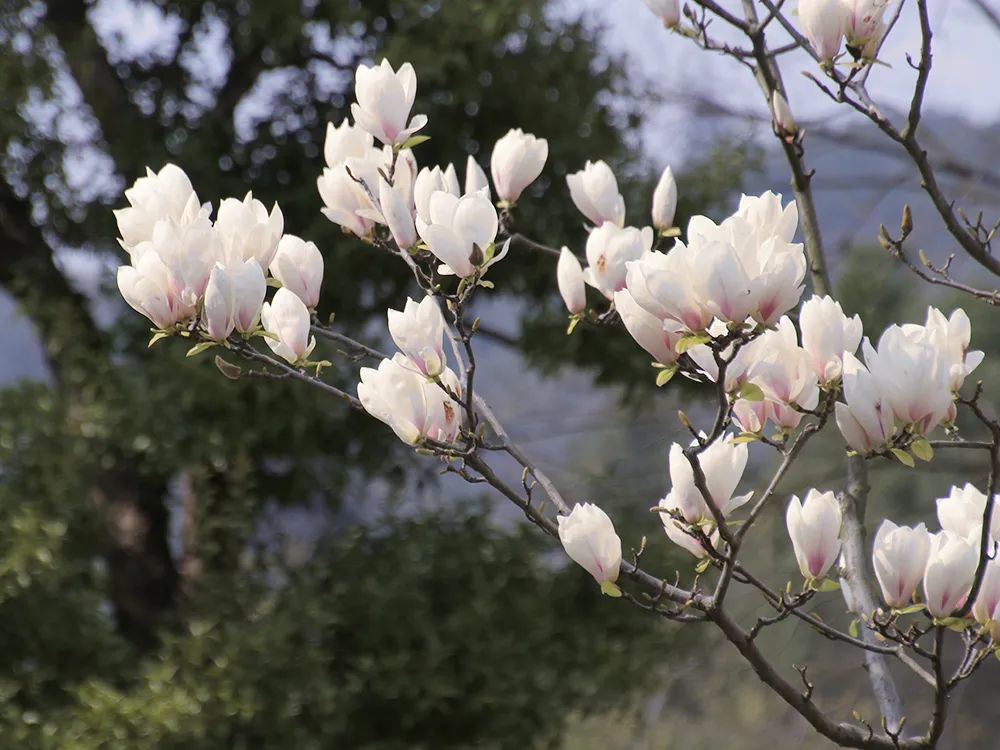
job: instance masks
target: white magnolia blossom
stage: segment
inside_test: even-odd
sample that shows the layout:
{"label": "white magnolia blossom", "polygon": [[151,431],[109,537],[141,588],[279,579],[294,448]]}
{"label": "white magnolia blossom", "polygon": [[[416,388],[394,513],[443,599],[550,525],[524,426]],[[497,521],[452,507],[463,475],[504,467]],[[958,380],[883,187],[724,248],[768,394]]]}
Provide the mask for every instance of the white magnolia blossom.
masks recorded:
{"label": "white magnolia blossom", "polygon": [[374,149],[374,137],[364,129],[350,124],[346,117],[337,128],[328,121],[324,145],[324,156],[327,166],[331,168],[344,164],[348,159],[365,159]]}
{"label": "white magnolia blossom", "polygon": [[501,252],[489,257],[499,228],[497,212],[487,196],[482,192],[470,194],[459,198],[447,192],[439,191],[431,196],[429,210],[429,223],[418,227],[421,237],[427,244],[429,249],[446,267],[441,270],[465,278],[501,259],[505,255],[509,242]]}
{"label": "white magnolia blossom", "polygon": [[[414,368],[405,356],[397,353],[392,359],[383,359],[377,369],[365,367],[360,370],[360,382],[357,387],[358,398],[367,412],[389,426],[405,444],[414,445],[425,439],[448,443],[455,441],[462,423],[461,408],[438,383],[429,380]],[[454,372],[446,368],[440,373],[440,380],[456,394],[461,394],[461,385]]]}
{"label": "white magnolia blossom", "polygon": [[[138,244],[131,250],[131,259],[137,271],[151,279],[161,279],[172,310],[179,310],[183,308],[195,307],[204,294],[211,271],[217,261],[225,257],[221,239],[206,216],[202,214],[190,222],[181,224],[167,217],[155,223],[152,239]],[[156,256],[166,269],[166,277],[148,256]]]}
{"label": "white magnolia blossom", "polygon": [[456,197],[461,197],[462,193],[454,166],[450,164],[443,170],[438,166],[431,168],[423,168],[417,174],[414,182],[413,195],[417,219],[416,224],[418,228],[423,224],[430,223],[430,201],[433,194],[440,191],[446,192]]}
{"label": "white magnolia blossom", "polygon": [[579,211],[597,227],[609,222],[620,227],[624,225],[625,213],[624,199],[619,192],[616,178],[610,167],[603,161],[592,162],[587,161],[583,170],[567,175],[566,181],[570,191],[571,199]]}
{"label": "white magnolia blossom", "polygon": [[464,194],[473,193],[485,190],[489,198],[489,182],[486,173],[472,155],[468,155],[467,159],[464,184]]}
{"label": "white magnolia blossom", "polygon": [[[987,503],[987,495],[970,483],[966,483],[963,487],[952,487],[947,497],[937,499],[936,504],[937,517],[942,528],[964,538],[974,535],[978,539],[982,526]],[[1000,496],[996,496],[990,519],[990,538],[995,542],[1000,541]]]}
{"label": "white magnolia blossom", "polygon": [[992,637],[996,640],[1000,634],[1000,560],[992,559],[987,562],[987,566],[983,578],[982,584],[972,608],[973,615],[979,624],[989,627]]}
{"label": "white magnolia blossom", "polygon": [[617,311],[626,329],[635,341],[653,357],[655,362],[666,365],[674,363],[679,356],[676,350],[677,344],[684,335],[683,327],[671,319],[661,320],[645,310],[636,303],[628,290],[622,290],[615,293],[613,300]]}
{"label": "white magnolia blossom", "polygon": [[771,107],[774,129],[783,136],[788,136],[793,135],[799,130],[788,102],[784,95],[779,90],[775,89],[772,96]]}
{"label": "white magnolia blossom", "polygon": [[[767,332],[754,342],[748,356],[752,358],[747,371],[747,379],[761,388],[765,400],[742,405],[736,412],[741,425],[746,431],[759,432],[756,422],[770,419],[781,431],[795,428],[803,418],[802,410],[815,410],[819,400],[819,385],[809,354],[798,345],[796,332],[792,321],[786,316],[779,321],[776,329]],[[750,413],[757,415],[752,419],[747,418]]]}
{"label": "white magnolia blossom", "polygon": [[597,289],[610,300],[615,292],[625,288],[627,267],[630,262],[648,256],[651,252],[654,237],[652,228],[648,227],[641,229],[630,227],[622,228],[611,222],[605,222],[590,232],[586,245],[586,255],[588,266],[584,273],[586,283]]}
{"label": "white magnolia blossom", "polygon": [[786,513],[786,524],[800,572],[808,580],[823,578],[840,553],[840,541],[839,536],[842,519],[841,509],[833,492],[820,492],[811,488],[802,502],[796,495],[792,497]]}
{"label": "white magnolia blossom", "polygon": [[848,47],[860,49],[863,57],[868,58],[873,57],[876,49],[885,31],[884,14],[890,0],[841,0],[844,8],[844,31]]}
{"label": "white magnolia blossom", "polygon": [[314,348],[316,343],[315,339],[310,333],[310,314],[304,303],[297,295],[287,288],[278,289],[270,303],[266,302],[262,306],[260,318],[262,326],[269,335],[264,339],[273,352],[293,365],[307,358]]}
{"label": "white magnolia blossom", "polygon": [[494,186],[498,199],[512,204],[516,202],[524,190],[540,176],[548,157],[548,140],[525,133],[520,129],[512,129],[495,143],[491,158],[491,170]]}
{"label": "white magnolia blossom", "polygon": [[959,308],[948,318],[937,308],[929,307],[924,328],[942,358],[949,375],[949,386],[952,392],[957,392],[962,386],[967,376],[973,372],[983,360],[985,355],[982,351],[969,351],[971,339],[971,323],[965,311]]}
{"label": "white magnolia blossom", "polygon": [[135,310],[149,319],[157,329],[165,330],[192,317],[195,312],[195,306],[183,294],[179,294],[170,270],[155,252],[149,252],[142,257],[133,265],[123,265],[117,269],[117,282],[119,290],[126,302]]}
{"label": "white magnolia blossom", "polygon": [[803,304],[800,311],[799,320],[802,336],[802,347],[810,356],[815,373],[822,383],[829,383],[840,378],[843,367],[843,356],[845,352],[853,354],[857,352],[863,333],[862,321],[858,315],[850,319],[844,314],[840,303],[827,296],[814,296]]}
{"label": "white magnolia blossom", "polygon": [[294,293],[311,309],[315,309],[318,303],[324,274],[324,263],[322,255],[315,243],[306,241],[294,235],[285,234],[279,241],[277,251],[269,267],[270,274],[285,287]]}
{"label": "white magnolia blossom", "polygon": [[913,527],[899,526],[886,518],[875,535],[873,554],[873,567],[885,601],[891,608],[902,608],[910,605],[914,593],[922,580],[930,552],[931,536],[923,523]]}
{"label": "white magnolia blossom", "polygon": [[222,342],[235,330],[241,333],[248,333],[256,329],[266,292],[266,282],[264,273],[254,258],[229,266],[218,265],[212,270],[204,298],[203,322],[209,338]]}
{"label": "white magnolia blossom", "polygon": [[357,103],[352,104],[351,111],[357,125],[387,146],[397,146],[402,144],[414,133],[426,125],[427,117],[421,114],[409,119],[416,92],[417,83],[415,71],[410,63],[404,63],[396,72],[385,58],[379,66],[360,65],[356,71],[355,92]]}
{"label": "white magnolia blossom", "polygon": [[929,558],[925,571],[923,585],[927,610],[935,618],[949,617],[953,611],[963,605],[973,582],[978,563],[977,545],[973,545],[970,541],[950,531],[944,530],[932,536]]}
{"label": "white magnolia blossom", "polygon": [[575,504],[570,514],[558,516],[558,533],[567,555],[590,574],[600,584],[602,593],[613,596],[622,596],[615,582],[619,575],[622,558],[622,545],[611,520],[603,510],[594,504]]}
{"label": "white magnolia blossom", "polygon": [[[733,444],[729,435],[723,435],[698,455],[698,461],[705,479],[711,500],[725,517],[750,500],[754,492],[737,495],[733,495],[744,473],[748,457],[747,444]],[[677,508],[687,522],[693,524],[714,523],[714,518],[701,492],[696,485],[693,469],[680,444],[673,443],[669,453],[669,469],[671,488],[666,497],[660,501],[660,507]]]}
{"label": "white magnolia blossom", "polygon": [[798,0],[798,13],[803,32],[821,61],[828,62],[832,60],[839,54],[846,27],[846,17],[844,0]]}
{"label": "white magnolia blossom", "polygon": [[565,245],[561,250],[559,259],[557,263],[557,285],[564,302],[569,312],[574,315],[583,311],[586,306],[586,295],[583,269],[578,259]]}
{"label": "white magnolia blossom", "polygon": [[839,402],[835,403],[835,416],[838,427],[850,448],[863,456],[888,448],[895,431],[892,409],[879,390],[875,379],[865,366],[852,354],[845,352],[842,360],[843,368],[842,375],[843,389],[846,403]]}
{"label": "white magnolia blossom", "polygon": [[667,166],[663,171],[659,179],[653,194],[651,215],[654,228],[662,232],[672,228],[676,210],[678,197],[677,187],[671,167]]}
{"label": "white magnolia blossom", "polygon": [[[659,502],[659,513],[667,537],[675,544],[688,552],[698,559],[704,559],[709,553],[702,541],[691,533],[684,527],[691,525],[674,517],[671,513],[683,514],[682,510],[677,503],[677,498],[669,494]],[[717,550],[720,537],[718,529],[713,526],[708,527],[702,526],[702,532],[706,534],[712,547]]]}
{"label": "white magnolia blossom", "polygon": [[341,226],[344,231],[351,233],[360,238],[368,238],[377,222],[371,215],[372,205],[364,189],[349,174],[346,165],[342,164],[326,168],[317,180],[317,188],[325,206],[320,210],[329,220]]}
{"label": "white magnolia blossom", "polygon": [[382,218],[384,222],[388,227],[395,242],[400,250],[407,251],[417,243],[417,232],[414,222],[414,216],[403,192],[399,187],[389,184],[385,179],[380,177],[378,194]]}
{"label": "white magnolia blossom", "polygon": [[159,220],[170,219],[179,224],[187,224],[202,215],[202,207],[186,173],[178,166],[168,163],[155,173],[147,167],[146,176],[137,179],[131,187],[124,192],[130,206],[114,211],[121,236],[121,245],[129,251],[141,242],[152,240],[154,227]]}
{"label": "white magnolia blossom", "polygon": [[909,324],[901,326],[895,324],[888,327],[879,339],[877,349],[873,348],[867,338],[862,345],[865,362],[872,375],[877,389],[891,408],[895,416],[902,424],[911,426],[916,434],[924,435],[953,414],[951,383],[952,379],[951,364],[933,331],[923,326]]}
{"label": "white magnolia blossom", "polygon": [[269,214],[262,202],[253,198],[252,193],[248,192],[242,201],[234,198],[224,199],[220,204],[214,226],[222,241],[225,261],[228,265],[254,259],[262,269],[269,267],[275,253],[284,228],[284,222],[281,210],[275,202]]}
{"label": "white magnolia blossom", "polygon": [[672,28],[678,24],[681,16],[679,0],[643,0],[647,7],[661,20],[665,27]]}
{"label": "white magnolia blossom", "polygon": [[649,252],[642,253],[639,258],[626,264],[626,287],[637,304],[652,315],[662,320],[671,319],[689,331],[696,332],[705,330],[714,317],[706,301],[701,282],[701,271],[694,253],[683,242],[677,242],[669,253]]}
{"label": "white magnolia blossom", "polygon": [[424,375],[430,378],[438,377],[446,367],[446,358],[443,346],[445,322],[435,297],[426,296],[418,303],[408,297],[402,312],[390,308],[387,313],[389,332],[397,346],[415,368]]}

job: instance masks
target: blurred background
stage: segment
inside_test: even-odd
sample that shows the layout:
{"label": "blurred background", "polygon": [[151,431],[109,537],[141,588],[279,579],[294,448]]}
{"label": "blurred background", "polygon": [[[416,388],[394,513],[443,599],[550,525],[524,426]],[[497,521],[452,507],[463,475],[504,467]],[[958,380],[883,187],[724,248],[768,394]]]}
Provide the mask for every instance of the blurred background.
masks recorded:
{"label": "blurred background", "polygon": [[[609,599],[498,498],[437,474],[438,467],[405,451],[386,428],[290,383],[228,381],[205,358],[185,359],[179,341],[147,349],[148,325],[116,295],[113,270],[121,261],[112,212],[135,177],[170,160],[186,169],[203,201],[252,192],[267,204],[280,200],[287,231],[317,242],[327,261],[322,310],[346,330],[384,342],[384,313],[413,292],[406,273],[322,218],[317,187],[325,125],[347,117],[356,65],[381,58],[414,63],[419,81],[416,111],[429,114],[431,140],[416,151],[420,165],[487,161],[492,142],[513,126],[549,139],[551,160],[516,213],[517,230],[548,244],[582,250],[586,232],[568,197],[564,175],[599,157],[616,168],[631,224],[647,224],[652,185],[666,163],[679,175],[681,227],[693,212],[719,219],[734,210],[740,192],[791,192],[761,95],[745,70],[664,31],[638,0],[328,0],[278,1],[8,0],[0,6],[0,637],[0,746],[45,750],[311,748],[693,748],[827,747],[762,687],[727,644],[706,628],[673,626]],[[667,490],[666,451],[683,434],[675,415],[679,405],[698,421],[704,394],[684,383],[656,390],[647,356],[623,333],[581,330],[568,338],[550,258],[524,252],[495,267],[497,291],[480,304],[481,389],[515,437],[573,500],[596,500],[613,515],[628,548],[647,535],[651,568],[692,577],[693,560],[672,548],[648,510]],[[914,204],[916,241],[940,262],[953,247],[928,209],[909,164],[860,117],[827,101],[799,73],[813,63],[794,53],[783,63],[792,105],[801,123],[838,294],[874,338],[889,321],[923,321],[925,305],[965,306],[973,320],[973,347],[1000,354],[1000,319],[987,305],[935,292],[902,270],[874,243],[879,222],[895,228],[904,202]],[[923,135],[948,193],[970,213],[1000,209],[998,98],[989,94],[1000,42],[987,0],[943,0],[932,8],[936,48]],[[807,663],[820,702],[847,720],[854,709],[876,721],[860,659],[787,622],[762,638],[781,670]],[[917,473],[875,463],[869,517],[933,523],[933,502],[951,483],[984,480],[986,468],[962,456],[941,456]],[[999,669],[989,663],[972,691],[960,688],[945,747],[991,747],[999,724],[990,697]],[[907,10],[883,51],[870,91],[889,111],[907,104],[919,29]],[[842,487],[842,454],[836,436],[814,442],[784,490]],[[778,511],[757,529],[754,553],[776,586],[797,575]],[[922,685],[900,674],[913,724],[928,714]],[[358,365],[330,353],[332,379],[352,391]],[[745,487],[774,469],[773,455],[755,445]],[[848,624],[835,593],[818,604],[825,618]],[[736,603],[745,622],[763,609],[749,595]],[[995,384],[999,370],[989,357],[976,376]],[[976,268],[957,263],[957,273],[986,286]]]}

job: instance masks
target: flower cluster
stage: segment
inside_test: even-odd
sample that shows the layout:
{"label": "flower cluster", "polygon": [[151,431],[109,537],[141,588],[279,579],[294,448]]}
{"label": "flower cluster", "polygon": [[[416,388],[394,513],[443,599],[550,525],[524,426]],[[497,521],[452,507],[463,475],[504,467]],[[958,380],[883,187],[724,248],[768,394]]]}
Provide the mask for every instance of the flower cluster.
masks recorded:
{"label": "flower cluster", "polygon": [[864,365],[851,354],[844,354],[843,390],[846,403],[836,403],[836,420],[848,445],[859,454],[868,455],[889,449],[897,435],[924,437],[940,424],[954,422],[956,411],[954,397],[968,376],[983,360],[983,352],[970,350],[971,326],[966,312],[958,308],[948,319],[936,308],[930,307],[925,324],[892,325],[884,331],[875,348],[866,338],[862,346]]}
{"label": "flower cluster", "polygon": [[[225,342],[235,332],[248,337],[262,331],[269,346],[291,364],[307,359],[316,341],[310,337],[310,310],[317,305],[323,274],[323,258],[314,244],[284,233],[283,215],[276,204],[270,211],[249,193],[243,199],[227,198],[221,201],[213,223],[210,206],[202,206],[185,171],[169,163],[158,172],[149,171],[124,193],[130,205],[115,212],[121,236],[120,241],[131,262],[117,269],[118,288],[127,303],[154,323],[156,336],[179,333],[217,343]],[[265,302],[268,271],[279,288],[271,302]]]}
{"label": "flower cluster", "polygon": [[[946,618],[966,604],[979,563],[983,520],[988,497],[970,483],[962,487],[953,487],[948,496],[937,499],[937,516],[942,530],[931,534],[922,523],[914,527],[898,526],[888,519],[883,522],[874,539],[873,564],[885,602],[890,608],[899,609],[908,607],[918,600],[917,589],[923,581],[923,604],[932,616],[939,619]],[[994,559],[995,545],[1000,535],[1000,524],[994,509],[988,536],[992,549],[987,550],[989,559],[983,582],[972,608],[972,614],[978,623],[991,629],[995,638],[1000,632],[1000,566]]]}

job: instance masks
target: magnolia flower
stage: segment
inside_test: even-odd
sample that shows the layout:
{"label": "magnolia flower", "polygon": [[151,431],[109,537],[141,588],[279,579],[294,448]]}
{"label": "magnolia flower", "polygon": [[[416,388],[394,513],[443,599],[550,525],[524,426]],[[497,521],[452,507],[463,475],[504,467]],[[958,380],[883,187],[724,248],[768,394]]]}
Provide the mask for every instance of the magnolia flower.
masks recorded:
{"label": "magnolia flower", "polygon": [[445,323],[437,302],[432,296],[425,296],[419,304],[408,298],[402,311],[388,309],[388,328],[393,340],[414,367],[425,376],[432,378],[437,377],[445,369],[446,361],[443,345],[443,339]]}
{"label": "magnolia flower", "polygon": [[[357,387],[358,398],[367,412],[389,426],[405,444],[414,445],[425,439],[449,443],[457,437],[461,424],[461,407],[439,385],[415,370],[409,360],[401,354],[397,354],[391,359],[383,359],[377,369],[363,367],[360,372],[361,381]],[[446,368],[440,374],[440,380],[458,395],[461,391],[461,386],[455,373]]]}
{"label": "magnolia flower", "polygon": [[623,289],[626,284],[627,264],[651,253],[654,236],[652,229],[648,227],[641,230],[633,227],[622,228],[610,222],[606,222],[590,232],[586,245],[586,254],[588,266],[584,273],[585,281],[610,299],[616,291]]}
{"label": "magnolia flower", "polygon": [[[748,458],[747,444],[733,444],[729,435],[723,435],[697,456],[711,500],[723,516],[727,516],[750,500],[754,492],[737,496],[733,494],[744,472]],[[701,492],[696,485],[692,467],[680,444],[673,443],[669,453],[669,470],[672,488],[660,504],[661,507],[676,507],[687,522],[693,524],[714,523],[714,518]]]}
{"label": "magnolia flower", "polygon": [[475,159],[470,154],[467,158],[464,186],[464,194],[473,193],[485,190],[489,197],[489,182],[485,172]]}
{"label": "magnolia flower", "polygon": [[927,609],[934,618],[945,618],[964,603],[973,582],[978,563],[978,555],[975,547],[962,537],[944,529],[931,537],[930,551],[923,584]]}
{"label": "magnolia flower", "polygon": [[874,570],[886,602],[891,608],[901,608],[910,604],[914,593],[924,574],[930,552],[931,536],[923,523],[915,527],[899,526],[887,519],[880,526],[874,539],[873,562]]}
{"label": "magnolia flower", "polygon": [[295,235],[284,235],[279,242],[276,253],[269,267],[272,276],[301,299],[309,309],[315,309],[318,303],[324,274],[324,263],[322,255],[314,243],[305,241]]}
{"label": "magnolia flower", "polygon": [[118,268],[117,279],[119,290],[126,302],[135,310],[148,318],[158,329],[165,330],[192,317],[196,307],[183,296],[175,291],[176,287],[170,271],[156,252],[149,252],[139,259],[135,266],[125,265]]}
{"label": "magnolia flower", "polygon": [[433,194],[441,190],[459,198],[462,194],[458,181],[456,172],[453,165],[449,164],[445,171],[437,166],[430,169],[424,168],[419,171],[415,179],[413,188],[415,209],[417,216],[417,227],[420,227],[421,221],[425,224],[430,222],[430,201]]}
{"label": "magnolia flower", "polygon": [[839,378],[843,368],[843,352],[854,354],[857,350],[863,334],[861,318],[857,315],[852,318],[847,318],[842,309],[840,303],[827,296],[814,296],[804,303],[800,312],[799,321],[802,334],[802,346],[809,355],[815,372],[821,383],[828,383]]}
{"label": "magnolia flower", "polygon": [[488,198],[482,193],[475,193],[458,198],[449,193],[438,191],[431,196],[429,210],[430,223],[419,228],[420,235],[427,244],[430,252],[447,266],[447,270],[463,278],[473,275],[480,267],[497,261],[504,256],[506,249],[492,258],[488,257],[498,231],[498,217],[495,209]]}
{"label": "magnolia flower", "polygon": [[[676,504],[676,500],[671,494],[660,501],[659,506],[662,510],[659,514],[668,538],[674,543],[687,551],[698,559],[704,559],[709,553],[700,539],[688,532],[685,527],[685,523],[672,516],[670,512],[682,513],[680,507]],[[713,527],[702,529],[707,536],[713,548],[717,549],[720,536],[718,530]]]}
{"label": "magnolia flower", "polygon": [[661,232],[672,229],[676,209],[678,196],[676,183],[670,166],[667,166],[663,171],[654,191],[652,203],[652,222],[654,227]]}
{"label": "magnolia flower", "polygon": [[615,583],[618,577],[622,558],[621,541],[614,528],[612,521],[604,511],[594,504],[575,504],[570,514],[558,516],[558,533],[565,550],[571,559],[590,573],[600,585],[603,593],[612,596],[621,596],[621,592]]}
{"label": "magnolia flower", "polygon": [[557,282],[560,293],[569,312],[574,315],[583,311],[586,306],[586,296],[584,278],[584,273],[578,259],[567,247],[562,247],[557,265]]}
{"label": "magnolia flower", "polygon": [[228,267],[219,264],[212,270],[206,290],[202,318],[209,338],[218,341],[225,341],[234,329],[244,334],[253,330],[257,324],[266,292],[266,283],[263,271],[254,258]]}
{"label": "magnolia flower", "polygon": [[949,364],[935,337],[924,326],[910,325],[903,326],[891,325],[880,337],[876,351],[866,338],[862,347],[866,364],[874,379],[878,390],[884,397],[898,420],[906,425],[911,425],[917,434],[926,434],[947,417],[952,408],[951,377]]}
{"label": "magnolia flower", "polygon": [[617,311],[626,329],[636,342],[652,356],[656,362],[666,365],[674,363],[679,356],[675,347],[684,334],[683,327],[671,319],[661,320],[648,312],[637,304],[628,290],[622,290],[615,293],[613,300]]}
{"label": "magnolia flower", "polygon": [[381,212],[384,221],[388,226],[394,240],[401,251],[408,251],[417,241],[417,234],[412,210],[409,208],[402,192],[399,188],[391,185],[384,179],[379,178],[379,200]]}
{"label": "magnolia flower", "polygon": [[781,92],[775,89],[772,96],[771,104],[773,123],[775,131],[781,135],[786,136],[794,135],[798,131],[798,127],[786,98]]}
{"label": "magnolia flower", "polygon": [[163,280],[165,292],[172,301],[170,308],[195,307],[204,294],[211,271],[218,259],[223,256],[221,240],[206,216],[202,214],[187,223],[179,223],[169,219],[162,219],[154,226],[152,239],[138,244],[131,250],[131,258],[135,267],[149,272],[151,278],[160,278],[161,272],[154,269],[153,261],[142,261],[150,255],[156,255],[167,270],[167,277]]}
{"label": "magnolia flower", "polygon": [[841,0],[844,10],[845,34],[848,47],[861,49],[861,56],[867,58],[873,56],[885,30],[883,16],[889,0]]}
{"label": "magnolia flower", "polygon": [[977,622],[982,625],[990,627],[992,637],[996,640],[1000,635],[998,621],[1000,621],[1000,603],[1000,560],[992,559],[987,562],[986,569],[978,595],[973,605],[972,612]]}
{"label": "magnolia flower", "polygon": [[680,5],[679,0],[643,0],[647,7],[661,20],[665,27],[672,28],[676,26],[680,20]]}
{"label": "magnolia flower", "polygon": [[415,71],[410,63],[404,63],[396,72],[384,58],[379,66],[360,65],[356,72],[355,92],[358,103],[351,105],[351,112],[357,124],[387,146],[397,146],[404,143],[412,134],[425,126],[427,122],[426,115],[416,115],[407,123],[415,96],[417,83]]}
{"label": "magnolia flower", "polygon": [[276,202],[269,215],[263,203],[253,198],[249,191],[242,201],[232,198],[221,201],[214,227],[223,242],[223,252],[227,264],[237,263],[254,258],[261,268],[267,268],[272,261],[282,234],[284,225],[282,213]]}
{"label": "magnolia flower", "polygon": [[806,579],[811,580],[822,578],[839,555],[840,549],[839,535],[842,518],[841,509],[833,492],[820,492],[811,488],[802,503],[796,495],[792,497],[786,515],[786,523],[800,571]]}
{"label": "magnolia flower", "polygon": [[270,335],[265,338],[266,343],[277,355],[294,364],[306,359],[315,347],[315,338],[310,335],[310,315],[306,306],[298,296],[286,287],[277,290],[271,302],[263,304],[260,319],[264,330]]}
{"label": "magnolia flower", "polygon": [[838,55],[846,26],[846,16],[843,0],[799,0],[798,13],[803,31],[821,61],[827,63]]}
{"label": "magnolia flower", "polygon": [[[948,496],[936,500],[937,516],[942,528],[964,538],[974,534],[978,540],[983,523],[988,496],[970,483],[966,483],[964,487],[952,487]],[[1000,541],[1000,496],[995,496],[990,523],[990,537],[995,542]]]}
{"label": "magnolia flower", "polygon": [[845,351],[842,362],[843,366],[842,379],[846,403],[837,402],[834,407],[837,424],[849,447],[863,456],[887,448],[895,431],[892,411],[880,392],[873,376],[855,356]]}
{"label": "magnolia flower", "polygon": [[154,226],[162,219],[170,219],[179,224],[187,224],[202,214],[201,206],[186,173],[176,165],[168,163],[155,173],[147,167],[146,176],[137,179],[124,195],[131,206],[113,211],[117,221],[123,247],[129,251],[138,244],[152,239]]}
{"label": "magnolia flower", "polygon": [[491,171],[496,192],[499,199],[508,203],[515,203],[522,193],[541,173],[548,156],[548,141],[525,133],[520,129],[512,129],[496,142],[491,157]]}
{"label": "magnolia flower", "polygon": [[790,319],[783,316],[775,330],[766,333],[758,339],[753,349],[754,359],[748,373],[749,380],[761,388],[769,405],[768,418],[781,429],[794,429],[802,419],[802,410],[812,410],[818,405],[819,395],[818,382],[807,351],[798,346],[796,332]]}
{"label": "magnolia flower", "polygon": [[374,139],[370,132],[356,126],[352,126],[346,117],[337,128],[331,123],[327,124],[326,135],[324,145],[324,155],[327,166],[331,168],[344,164],[350,158],[365,159],[374,147]]}
{"label": "magnolia flower", "polygon": [[592,162],[587,161],[584,170],[567,175],[566,179],[573,202],[579,211],[598,228],[607,221],[620,227],[624,225],[625,211],[624,199],[619,192],[616,178],[609,166],[603,161]]}
{"label": "magnolia flower", "polygon": [[747,221],[761,239],[776,237],[787,243],[791,242],[797,229],[798,221],[797,203],[793,200],[782,206],[783,195],[767,191],[759,196],[742,195],[736,215]]}
{"label": "magnolia flower", "polygon": [[[324,204],[321,212],[331,221],[341,226],[344,231],[351,233],[360,238],[366,238],[370,236],[376,221],[372,216],[372,204],[365,191],[350,175],[344,163],[331,168],[326,168],[317,180],[317,187]],[[348,161],[354,165],[358,161],[352,158]]]}
{"label": "magnolia flower", "polygon": [[[626,265],[625,286],[637,304],[652,315],[662,320],[671,319],[690,332],[704,331],[712,321],[713,315],[702,288],[705,275],[705,266],[700,264],[696,253],[682,242],[677,242],[668,254],[653,252],[642,252],[636,261],[630,258]],[[649,246],[653,242],[650,231]]]}
{"label": "magnolia flower", "polygon": [[962,386],[967,376],[979,366],[985,356],[982,351],[969,351],[971,336],[971,324],[964,310],[956,309],[949,318],[945,318],[944,314],[936,308],[929,306],[925,328],[948,369],[951,392],[957,392]]}

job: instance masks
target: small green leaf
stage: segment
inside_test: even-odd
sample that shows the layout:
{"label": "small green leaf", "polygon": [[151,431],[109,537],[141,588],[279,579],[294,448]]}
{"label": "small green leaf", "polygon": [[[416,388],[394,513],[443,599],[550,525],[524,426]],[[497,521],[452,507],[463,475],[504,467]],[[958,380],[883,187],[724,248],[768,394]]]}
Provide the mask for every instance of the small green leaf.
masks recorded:
{"label": "small green leaf", "polygon": [[238,366],[225,360],[221,356],[216,355],[214,362],[221,374],[227,378],[233,380],[239,380],[242,374],[242,369]]}
{"label": "small green leaf", "polygon": [[282,288],[282,283],[277,279],[273,277],[268,277],[266,281],[266,285],[273,288],[278,289]]}
{"label": "small green leaf", "polygon": [[694,347],[706,343],[711,340],[711,336],[706,333],[694,333],[683,336],[675,346],[675,351],[681,355]]}
{"label": "small green leaf", "polygon": [[430,136],[426,135],[413,135],[400,145],[398,147],[399,150],[403,150],[415,147],[430,140]]}
{"label": "small green leaf", "polygon": [[824,593],[840,590],[840,585],[838,581],[833,579],[826,578],[816,583],[819,583],[815,587],[816,591]]}
{"label": "small green leaf", "polygon": [[488,280],[481,280],[478,282],[478,286],[488,289],[493,289],[495,286],[493,282]]}
{"label": "small green leaf", "polygon": [[618,598],[622,596],[622,591],[613,581],[605,581],[601,583],[601,590],[602,594],[615,598]]}
{"label": "small green leaf", "polygon": [[582,319],[580,315],[576,315],[571,317],[567,328],[566,335],[571,335],[575,329]]}
{"label": "small green leaf", "polygon": [[922,603],[916,603],[900,609],[893,610],[896,614],[901,615],[906,615],[911,614],[922,611],[926,606]]}
{"label": "small green leaf", "polygon": [[217,345],[217,342],[211,341],[203,341],[191,347],[186,354],[186,357],[193,357]]}
{"label": "small green leaf", "polygon": [[969,624],[965,619],[956,617],[944,617],[946,618],[935,619],[934,621],[936,625],[945,627],[956,632],[963,632]]}
{"label": "small green leaf", "polygon": [[934,457],[934,449],[926,438],[920,438],[913,441],[910,445],[910,451],[918,458],[928,463]]}
{"label": "small green leaf", "polygon": [[660,237],[679,237],[681,234],[681,229],[678,227],[672,227],[660,231]]}
{"label": "small green leaf", "polygon": [[731,444],[736,445],[754,442],[759,440],[760,436],[754,433],[745,432],[731,439]]}
{"label": "small green leaf", "polygon": [[739,395],[742,399],[753,402],[763,401],[765,396],[761,388],[755,384],[748,381],[742,384],[739,390]]}
{"label": "small green leaf", "polygon": [[162,331],[158,331],[149,339],[148,347],[151,347],[155,344],[160,340],[164,338],[169,337],[169,333]]}
{"label": "small green leaf", "polygon": [[657,387],[661,387],[667,383],[673,378],[677,371],[677,367],[675,366],[663,369],[658,372],[655,383]]}
{"label": "small green leaf", "polygon": [[918,254],[921,262],[925,267],[930,267],[930,262],[924,250],[919,248]]}
{"label": "small green leaf", "polygon": [[915,462],[912,456],[904,450],[898,448],[894,448],[890,451],[901,463],[910,468],[915,467]]}
{"label": "small green leaf", "polygon": [[711,563],[710,558],[706,557],[697,564],[695,571],[700,574],[705,572],[709,567]]}
{"label": "small green leaf", "polygon": [[854,639],[859,637],[859,618],[854,618],[850,623],[848,628],[848,632]]}

